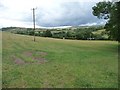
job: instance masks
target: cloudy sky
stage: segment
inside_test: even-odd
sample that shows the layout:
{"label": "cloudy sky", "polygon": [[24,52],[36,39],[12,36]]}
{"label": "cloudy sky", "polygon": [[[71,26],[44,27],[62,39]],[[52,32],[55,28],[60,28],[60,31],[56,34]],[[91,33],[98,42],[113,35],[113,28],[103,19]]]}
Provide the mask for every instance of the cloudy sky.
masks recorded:
{"label": "cloudy sky", "polygon": [[96,17],[92,15],[92,7],[98,2],[103,0],[100,0],[65,0],[0,0],[0,28],[3,27],[15,26],[18,27],[33,27],[32,18],[32,10],[31,10],[33,7],[38,9],[35,10],[36,20],[36,27],[54,27],[69,26],[86,25],[93,25],[104,24],[105,22],[105,20],[100,20]]}

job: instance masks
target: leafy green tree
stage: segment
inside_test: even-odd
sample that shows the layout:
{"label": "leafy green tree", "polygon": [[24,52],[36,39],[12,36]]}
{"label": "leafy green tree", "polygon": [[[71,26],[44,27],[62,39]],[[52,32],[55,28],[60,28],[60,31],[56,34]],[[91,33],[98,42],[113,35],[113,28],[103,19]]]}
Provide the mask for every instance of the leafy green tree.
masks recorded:
{"label": "leafy green tree", "polygon": [[27,33],[26,34],[30,35],[34,35],[34,32],[32,28],[27,28]]}
{"label": "leafy green tree", "polygon": [[93,35],[91,31],[87,30],[85,31],[80,31],[80,32],[76,34],[76,39],[77,39],[80,40],[78,39],[87,40],[88,38],[92,38]]}
{"label": "leafy green tree", "polygon": [[80,40],[84,38],[84,37],[83,33],[80,33],[80,32],[76,34],[76,39]]}
{"label": "leafy green tree", "polygon": [[68,31],[65,36],[65,38],[71,39],[75,39],[75,35],[76,37],[75,32]]}
{"label": "leafy green tree", "polygon": [[118,2],[102,1],[104,2],[100,2],[95,5],[97,6],[92,7],[93,11],[93,15],[96,16],[100,19],[107,19],[108,20],[105,26],[106,31],[108,31],[110,38],[114,40],[120,41],[120,35],[119,31],[120,27],[120,20],[118,20],[120,17],[120,1]]}
{"label": "leafy green tree", "polygon": [[112,8],[112,2],[108,1],[109,2],[104,1],[102,2],[100,2],[95,5],[97,6],[92,7],[93,11],[93,15],[98,17],[100,19],[107,19],[111,16],[110,15]]}
{"label": "leafy green tree", "polygon": [[47,37],[52,37],[52,34],[50,30],[46,30],[44,33],[44,36]]}

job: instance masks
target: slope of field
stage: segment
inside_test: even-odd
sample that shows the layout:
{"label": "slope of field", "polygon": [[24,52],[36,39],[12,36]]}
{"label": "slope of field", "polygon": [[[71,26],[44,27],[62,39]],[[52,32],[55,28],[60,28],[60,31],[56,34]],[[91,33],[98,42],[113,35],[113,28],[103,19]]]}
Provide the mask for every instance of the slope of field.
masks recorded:
{"label": "slope of field", "polygon": [[22,88],[61,88],[59,87],[66,88],[82,88],[86,87],[103,88],[114,88],[118,87],[118,53],[117,51],[118,47],[118,43],[113,41],[90,41],[68,40],[63,40],[48,38],[36,37],[36,42],[33,42],[33,37],[29,36],[19,35],[12,34],[4,32],[3,34],[2,53],[2,70],[3,74],[2,81],[3,88],[17,88],[15,87]]}
{"label": "slope of field", "polygon": [[99,30],[92,32],[94,35],[99,35],[103,37],[104,39],[108,39],[109,36],[107,36],[109,35],[104,33],[102,36],[102,33],[105,32],[105,29],[102,29],[100,30]]}

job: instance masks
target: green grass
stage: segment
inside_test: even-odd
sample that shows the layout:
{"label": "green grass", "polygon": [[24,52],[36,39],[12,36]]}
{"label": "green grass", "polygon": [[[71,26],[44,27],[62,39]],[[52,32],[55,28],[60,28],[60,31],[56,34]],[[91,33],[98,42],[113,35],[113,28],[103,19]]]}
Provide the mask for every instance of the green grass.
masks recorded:
{"label": "green grass", "polygon": [[[3,74],[2,81],[3,88],[17,88],[15,87],[22,88],[69,88],[92,88],[90,87],[97,88],[117,88],[118,86],[118,51],[117,53],[118,47],[118,43],[114,41],[93,41],[71,40],[64,40],[54,39],[50,38],[36,37],[36,42],[33,42],[33,37],[30,36],[18,35],[3,32],[3,36],[2,59],[2,70]],[[47,62],[40,64],[31,57],[39,57],[39,55],[35,52],[45,52],[46,54],[47,55],[43,56],[46,60]],[[28,64],[21,64],[23,65],[16,64],[13,58],[14,55],[17,58],[19,58],[27,63]],[[28,56],[24,55],[24,52],[32,52],[33,54],[32,56]]]}
{"label": "green grass", "polygon": [[0,30],[0,89],[2,89],[2,34]]}

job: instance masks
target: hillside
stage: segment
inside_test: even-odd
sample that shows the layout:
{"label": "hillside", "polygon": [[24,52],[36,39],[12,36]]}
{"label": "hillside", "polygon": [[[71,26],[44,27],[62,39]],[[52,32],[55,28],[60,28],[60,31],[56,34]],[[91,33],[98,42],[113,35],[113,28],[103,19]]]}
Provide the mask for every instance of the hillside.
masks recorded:
{"label": "hillside", "polygon": [[[14,27],[10,27],[2,28],[2,32],[3,31],[11,32],[17,34],[30,35],[35,36],[33,35],[37,36],[44,37],[49,37],[63,39],[63,38],[66,39],[72,39],[77,40],[75,39],[80,40],[89,40],[87,39],[92,40],[92,39],[95,40],[107,40],[109,39],[108,35],[109,34],[105,31],[104,26],[72,26],[74,27],[62,28],[55,28],[49,29],[45,28],[47,29],[43,28],[36,28],[35,31],[31,28]],[[97,32],[99,33],[94,33]]]}

